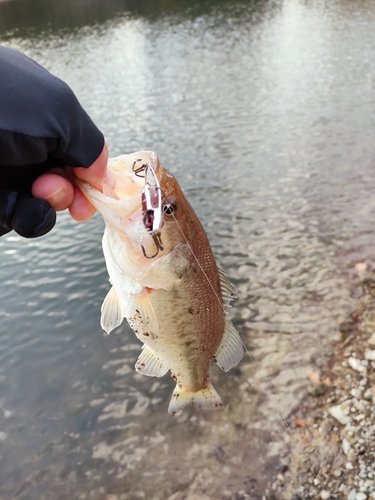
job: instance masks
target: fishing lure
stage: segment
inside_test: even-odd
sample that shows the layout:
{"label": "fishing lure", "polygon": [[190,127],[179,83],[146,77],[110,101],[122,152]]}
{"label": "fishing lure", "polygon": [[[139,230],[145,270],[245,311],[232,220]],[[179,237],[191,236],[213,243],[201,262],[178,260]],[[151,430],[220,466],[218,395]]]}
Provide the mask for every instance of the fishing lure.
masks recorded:
{"label": "fishing lure", "polygon": [[152,255],[147,255],[143,246],[141,245],[144,256],[149,259],[155,258],[158,255],[159,251],[164,249],[161,239],[161,230],[163,223],[163,215],[164,213],[162,199],[162,192],[159,181],[153,168],[149,163],[142,163],[141,167],[135,168],[136,163],[143,160],[138,160],[133,163],[132,171],[138,176],[143,177],[140,173],[144,171],[145,185],[142,191],[142,196],[141,200],[142,206],[143,222],[145,227],[153,239],[156,247],[156,252]]}

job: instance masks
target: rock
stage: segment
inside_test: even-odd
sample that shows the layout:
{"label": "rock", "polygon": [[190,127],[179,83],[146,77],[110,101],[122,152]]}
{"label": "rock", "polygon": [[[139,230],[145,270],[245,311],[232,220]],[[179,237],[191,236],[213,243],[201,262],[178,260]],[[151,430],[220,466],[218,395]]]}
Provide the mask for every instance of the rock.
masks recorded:
{"label": "rock", "polygon": [[309,393],[314,396],[317,397],[321,396],[322,395],[326,392],[327,388],[327,386],[323,383],[319,383],[317,384],[312,384],[312,385],[309,390]]}
{"label": "rock", "polygon": [[355,489],[352,489],[349,494],[348,496],[348,500],[356,500],[357,492]]}
{"label": "rock", "polygon": [[343,425],[349,424],[353,420],[349,416],[344,414],[342,407],[342,405],[337,405],[333,406],[328,409],[329,414],[337,420]]}
{"label": "rock", "polygon": [[355,463],[357,460],[357,456],[356,451],[352,448],[351,447],[348,451],[347,456],[348,461],[352,463]]}
{"label": "rock", "polygon": [[372,398],[372,392],[370,388],[366,390],[363,397],[367,400],[371,400]]}
{"label": "rock", "polygon": [[357,494],[355,498],[355,500],[365,500],[367,499],[367,495],[365,493],[361,492],[357,493]]}
{"label": "rock", "polygon": [[353,357],[349,357],[347,361],[349,365],[350,366],[355,370],[359,372],[364,372],[366,371],[366,367],[360,362],[362,361],[358,359]]}
{"label": "rock", "polygon": [[374,332],[369,339],[368,342],[371,345],[375,345],[375,332]]}
{"label": "rock", "polygon": [[367,360],[374,361],[375,359],[375,350],[366,348],[365,353],[365,359]]}
{"label": "rock", "polygon": [[349,441],[345,438],[343,438],[342,442],[342,446],[343,452],[344,452],[346,456],[347,455],[351,447]]}
{"label": "rock", "polygon": [[351,389],[350,393],[353,397],[357,398],[360,397],[361,393],[361,390],[357,388],[352,388],[354,389]]}

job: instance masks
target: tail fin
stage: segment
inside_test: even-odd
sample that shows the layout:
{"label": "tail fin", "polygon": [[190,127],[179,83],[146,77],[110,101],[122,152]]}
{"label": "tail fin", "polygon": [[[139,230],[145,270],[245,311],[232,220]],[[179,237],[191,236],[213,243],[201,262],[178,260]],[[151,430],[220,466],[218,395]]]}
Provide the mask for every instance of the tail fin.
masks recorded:
{"label": "tail fin", "polygon": [[194,392],[186,390],[177,384],[174,391],[169,405],[168,412],[173,415],[191,404],[198,408],[206,410],[211,410],[219,408],[223,406],[222,400],[210,382],[206,388]]}

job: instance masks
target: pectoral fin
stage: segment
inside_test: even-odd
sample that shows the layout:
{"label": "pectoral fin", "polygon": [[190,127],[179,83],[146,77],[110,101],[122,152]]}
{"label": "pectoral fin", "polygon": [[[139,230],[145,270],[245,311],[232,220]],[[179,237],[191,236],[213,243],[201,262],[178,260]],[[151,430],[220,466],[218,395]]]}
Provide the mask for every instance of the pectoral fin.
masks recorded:
{"label": "pectoral fin", "polygon": [[230,370],[234,366],[238,364],[241,360],[243,356],[244,350],[243,343],[238,333],[229,319],[226,320],[224,333],[223,338],[217,352],[214,357],[214,359],[218,366],[226,372]]}
{"label": "pectoral fin", "polygon": [[111,288],[104,300],[101,309],[101,326],[108,334],[122,323],[124,316],[124,312],[120,301],[114,287]]}
{"label": "pectoral fin", "polygon": [[169,369],[158,356],[153,349],[145,345],[136,363],[135,368],[137,372],[147,376],[159,377],[163,377],[167,373]]}
{"label": "pectoral fin", "polygon": [[152,266],[145,276],[138,281],[143,285],[150,288],[157,289],[161,288],[167,290],[171,289],[178,284],[188,271],[190,269],[193,259],[190,247],[186,244],[177,244],[169,254],[158,259],[156,263]]}

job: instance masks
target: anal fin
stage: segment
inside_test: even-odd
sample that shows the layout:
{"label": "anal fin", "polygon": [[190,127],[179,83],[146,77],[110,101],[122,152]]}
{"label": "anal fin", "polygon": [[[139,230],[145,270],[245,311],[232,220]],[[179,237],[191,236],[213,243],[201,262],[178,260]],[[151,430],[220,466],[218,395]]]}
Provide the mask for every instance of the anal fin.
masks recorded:
{"label": "anal fin", "polygon": [[115,290],[113,286],[112,286],[104,300],[101,309],[101,326],[108,334],[122,323],[124,316],[124,312],[121,303]]}
{"label": "anal fin", "polygon": [[225,328],[222,340],[217,352],[214,357],[214,359],[218,366],[226,372],[239,363],[243,357],[244,349],[243,343],[238,333],[233,325],[229,319],[227,319],[225,324]]}
{"label": "anal fin", "polygon": [[138,373],[148,376],[159,377],[163,377],[167,373],[169,369],[161,359],[157,355],[153,349],[148,346],[144,345],[141,353],[136,363],[135,368]]}

